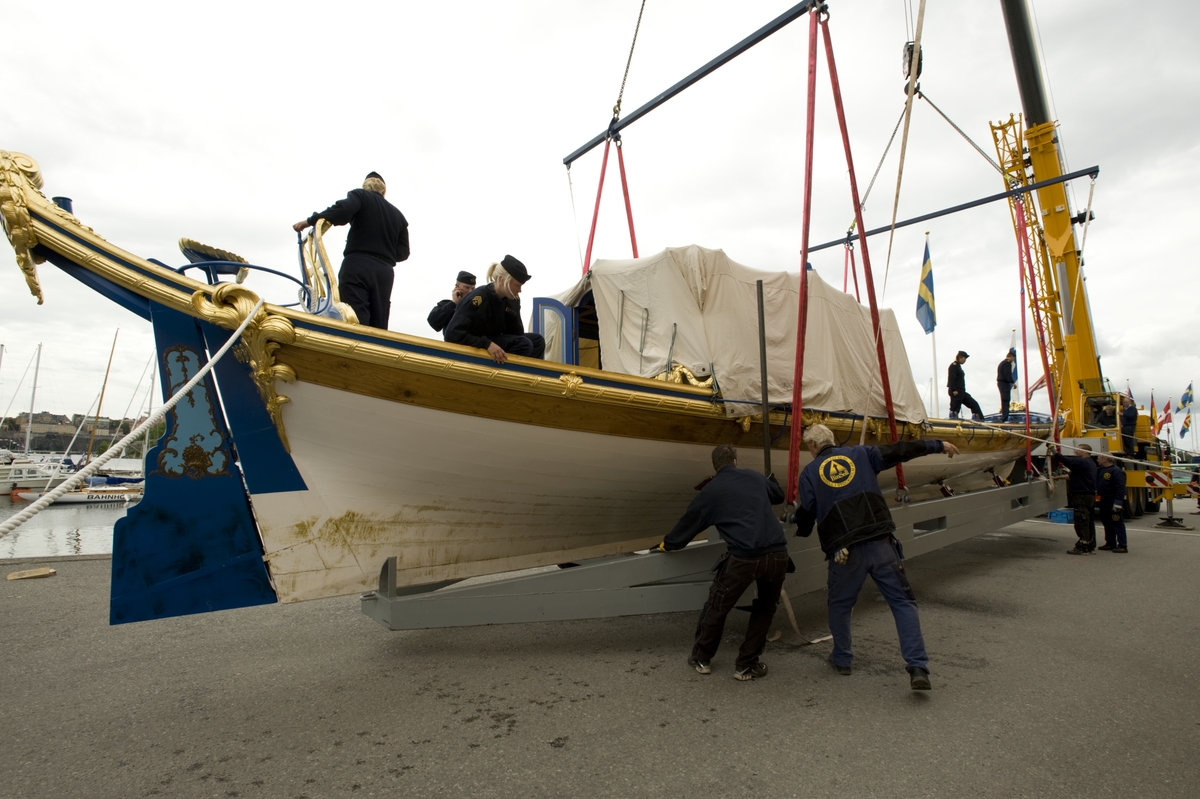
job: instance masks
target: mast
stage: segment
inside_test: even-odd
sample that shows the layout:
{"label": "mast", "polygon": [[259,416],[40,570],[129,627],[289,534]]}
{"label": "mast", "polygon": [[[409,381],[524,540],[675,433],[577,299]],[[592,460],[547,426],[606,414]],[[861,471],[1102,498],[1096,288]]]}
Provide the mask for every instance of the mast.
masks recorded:
{"label": "mast", "polygon": [[112,361],[115,351],[115,347],[119,333],[119,329],[117,329],[112,346],[103,384],[92,427],[89,439],[87,454],[84,463],[90,462],[94,443],[96,426],[100,417],[101,410]]}
{"label": "mast", "polygon": [[35,371],[31,396],[30,409],[27,423],[25,441],[25,452],[28,456],[30,449],[30,441],[31,429],[33,421],[34,407],[36,396],[36,390],[38,375],[40,367],[40,357],[42,350],[42,344],[39,343],[36,356],[35,367]]}

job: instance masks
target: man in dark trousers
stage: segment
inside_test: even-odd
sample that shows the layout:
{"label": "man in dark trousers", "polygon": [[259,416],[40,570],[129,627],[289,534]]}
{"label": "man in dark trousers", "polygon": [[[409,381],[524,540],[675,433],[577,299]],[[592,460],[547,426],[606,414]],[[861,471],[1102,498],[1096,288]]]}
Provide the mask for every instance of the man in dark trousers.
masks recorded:
{"label": "man in dark trousers", "polygon": [[928,657],[923,639],[914,594],[904,571],[902,549],[893,534],[896,528],[876,477],[880,472],[917,457],[944,451],[950,458],[959,453],[955,445],[937,440],[906,442],[883,446],[838,446],[832,432],[826,426],[818,424],[808,427],[802,438],[814,460],[803,469],[799,478],[799,507],[796,514],[797,536],[809,537],[815,524],[818,528],[820,544],[828,563],[828,621],[834,642],[830,662],[840,675],[852,674],[851,613],[867,576],[872,578],[893,614],[912,690],[930,690]]}
{"label": "man in dark trousers", "polygon": [[1122,438],[1125,455],[1135,456],[1136,452],[1135,436],[1138,416],[1136,404],[1131,397],[1126,396],[1122,398],[1123,407],[1120,416]]}
{"label": "man in dark trousers", "polygon": [[697,624],[694,646],[688,664],[701,674],[711,674],[711,662],[720,644],[726,618],[751,583],[756,584],[757,598],[753,601],[747,630],[736,661],[734,679],[746,681],[767,676],[767,665],[760,660],[789,565],[786,538],[771,505],[783,503],[785,495],[773,476],[764,477],[757,472],[737,468],[737,452],[731,445],[718,445],[712,452],[712,463],[717,474],[705,484],[676,525],[658,547],[658,551],[669,552],[683,549],[696,535],[713,525],[728,549],[714,570],[716,575]]}
{"label": "man in dark trousers", "polygon": [[328,208],[294,224],[293,229],[300,232],[324,219],[335,225],[350,224],[338,279],[341,300],[350,305],[361,324],[383,329],[388,327],[395,264],[407,259],[410,253],[407,221],[401,212],[385,199],[386,185],[378,173],[370,172],[364,181],[363,188],[354,190]]}
{"label": "man in dark trousers", "polygon": [[965,381],[965,376],[962,366],[969,356],[966,352],[960,350],[948,370],[948,381],[947,386],[950,399],[950,418],[959,418],[960,409],[964,404],[973,414],[972,419],[976,421],[983,420],[982,412],[978,403],[966,390]]}
{"label": "man in dark trousers", "polygon": [[1068,487],[1068,504],[1073,510],[1074,527],[1078,540],[1075,546],[1067,553],[1074,555],[1089,555],[1094,553],[1096,545],[1095,522],[1092,511],[1095,500],[1097,467],[1091,456],[1092,451],[1090,446],[1083,444],[1075,448],[1076,456],[1067,456],[1056,450],[1052,459],[1054,466],[1065,466],[1070,472]]}
{"label": "man in dark trousers", "polygon": [[449,299],[440,300],[427,317],[427,321],[434,330],[440,332],[448,325],[460,300],[473,290],[476,286],[476,278],[474,274],[464,271],[460,271]]}
{"label": "man in dark trousers", "polygon": [[523,285],[531,278],[523,262],[507,254],[502,261],[491,265],[487,274],[488,283],[473,290],[461,299],[443,333],[445,341],[485,349],[497,364],[505,364],[508,354],[544,358],[545,342],[542,335],[524,332],[519,298]]}
{"label": "man in dark trousers", "polygon": [[1016,358],[1015,350],[1011,350],[998,365],[997,376],[997,382],[1001,403],[1001,423],[1008,423],[1010,412],[1011,393],[1017,382],[1013,378],[1013,368]]}
{"label": "man in dark trousers", "polygon": [[1128,552],[1126,530],[1123,513],[1124,503],[1126,496],[1126,479],[1124,469],[1106,453],[1100,453],[1097,457],[1098,468],[1097,475],[1097,495],[1099,499],[1099,515],[1104,528],[1105,542],[1099,549],[1123,554]]}

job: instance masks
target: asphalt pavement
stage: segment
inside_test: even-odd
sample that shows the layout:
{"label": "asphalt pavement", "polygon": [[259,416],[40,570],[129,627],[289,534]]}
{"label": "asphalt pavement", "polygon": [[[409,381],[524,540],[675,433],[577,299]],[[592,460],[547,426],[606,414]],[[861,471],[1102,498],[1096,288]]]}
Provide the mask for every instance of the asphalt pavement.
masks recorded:
{"label": "asphalt pavement", "polygon": [[[784,635],[765,652],[769,676],[746,684],[730,679],[746,615],[733,613],[711,675],[701,677],[686,666],[695,613],[392,633],[360,614],[356,597],[247,609],[114,627],[107,626],[108,558],[1,561],[5,573],[47,564],[59,570],[54,578],[3,583],[0,605],[0,796],[9,797],[614,797],[1192,797],[1200,795],[1200,532],[1154,531],[1147,517],[1130,525],[1130,553],[1070,557],[1071,526],[1033,520],[914,559],[908,565],[931,658],[932,692],[910,692],[889,609],[869,582],[855,611],[855,673],[839,677],[825,663],[831,644],[800,645],[781,611],[775,622]],[[812,639],[826,634],[823,592],[794,599],[801,631]]]}

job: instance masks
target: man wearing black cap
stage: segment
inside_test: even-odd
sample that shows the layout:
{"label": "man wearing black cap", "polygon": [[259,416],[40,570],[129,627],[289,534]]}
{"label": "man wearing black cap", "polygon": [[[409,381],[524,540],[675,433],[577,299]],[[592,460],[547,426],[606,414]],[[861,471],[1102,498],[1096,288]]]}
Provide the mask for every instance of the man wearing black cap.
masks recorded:
{"label": "man wearing black cap", "polygon": [[476,287],[476,276],[466,271],[459,271],[456,283],[449,299],[439,301],[427,317],[428,324],[436,331],[442,331],[449,323],[459,302]]}
{"label": "man wearing black cap", "polygon": [[371,172],[367,176],[361,189],[355,189],[330,207],[294,224],[293,229],[300,232],[323,218],[334,225],[350,224],[341,268],[338,276],[341,299],[353,309],[360,324],[387,330],[395,264],[408,258],[410,253],[407,221],[401,212],[385,199],[386,185],[379,173]]}
{"label": "man wearing black cap", "polygon": [[958,418],[962,406],[966,405],[972,412],[972,419],[976,421],[983,420],[982,410],[975,399],[966,391],[965,382],[965,376],[962,366],[969,356],[966,352],[959,350],[948,371],[948,381],[947,385],[950,398],[950,418]]}
{"label": "man wearing black cap", "polygon": [[1001,423],[1008,423],[1010,414],[1011,393],[1016,384],[1013,375],[1013,366],[1016,360],[1016,349],[1011,347],[1004,359],[999,363],[997,371],[997,382],[1001,403]]}
{"label": "man wearing black cap", "polygon": [[445,341],[486,349],[496,364],[505,364],[508,354],[544,358],[545,342],[541,335],[524,332],[520,309],[519,297],[524,283],[531,278],[522,262],[510,255],[506,255],[503,260],[490,266],[487,275],[488,283],[472,291],[461,299],[443,333]]}

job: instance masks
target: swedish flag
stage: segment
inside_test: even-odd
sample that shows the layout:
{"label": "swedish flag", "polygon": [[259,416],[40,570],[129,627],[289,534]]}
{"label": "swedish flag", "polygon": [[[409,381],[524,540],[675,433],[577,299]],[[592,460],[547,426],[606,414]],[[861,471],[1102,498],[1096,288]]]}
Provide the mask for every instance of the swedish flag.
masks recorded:
{"label": "swedish flag", "polygon": [[936,325],[936,308],[934,294],[934,284],[931,261],[929,251],[928,242],[926,242],[922,272],[918,290],[918,295],[916,309],[916,317],[927,334],[932,333]]}
{"label": "swedish flag", "polygon": [[1193,403],[1193,384],[1189,382],[1189,385],[1181,397],[1177,408],[1177,412],[1182,412],[1185,408]]}

